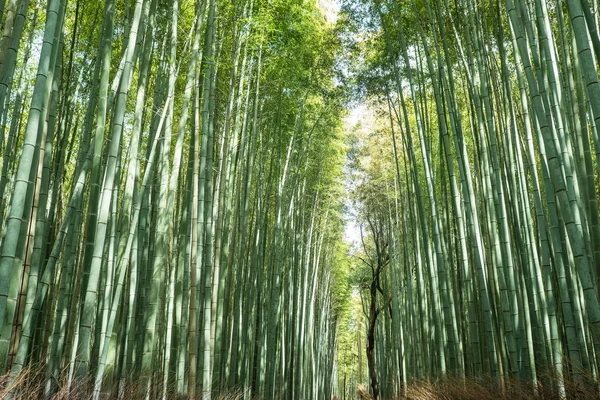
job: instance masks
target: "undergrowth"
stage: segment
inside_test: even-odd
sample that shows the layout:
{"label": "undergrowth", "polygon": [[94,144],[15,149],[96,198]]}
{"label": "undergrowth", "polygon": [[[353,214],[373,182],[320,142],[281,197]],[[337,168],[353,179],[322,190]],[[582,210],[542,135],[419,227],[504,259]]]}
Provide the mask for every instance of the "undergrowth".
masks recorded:
{"label": "undergrowth", "polygon": [[[547,400],[559,400],[570,399],[585,400],[600,399],[600,393],[597,385],[571,382],[565,382],[563,394],[559,392],[556,387],[546,386],[539,382],[535,387],[532,382],[526,382],[515,380],[505,380],[501,386],[494,378],[450,378],[436,382],[420,381],[412,382],[399,397],[395,397],[394,400],[528,400],[532,399]],[[365,386],[359,385],[357,395],[360,400],[372,400],[372,397]],[[380,397],[381,400],[387,400],[387,397]]]}
{"label": "undergrowth", "polygon": [[[9,375],[0,376],[0,399],[11,398],[17,400],[34,400],[43,399],[47,382],[43,368],[30,367],[22,372],[12,383]],[[189,399],[188,395],[175,394],[173,390],[167,391],[167,395],[163,398],[163,387],[151,387],[149,391],[143,388],[140,380],[134,380],[121,385],[117,384],[112,386],[104,387],[100,394],[100,400],[123,400],[156,399],[177,400]],[[52,395],[47,400],[87,400],[93,398],[94,384],[93,380],[74,380],[70,383],[63,379],[53,381]],[[211,398],[217,400],[240,400],[244,398],[244,391],[226,390],[218,393],[214,391]],[[200,390],[194,399],[201,399],[203,394]]]}

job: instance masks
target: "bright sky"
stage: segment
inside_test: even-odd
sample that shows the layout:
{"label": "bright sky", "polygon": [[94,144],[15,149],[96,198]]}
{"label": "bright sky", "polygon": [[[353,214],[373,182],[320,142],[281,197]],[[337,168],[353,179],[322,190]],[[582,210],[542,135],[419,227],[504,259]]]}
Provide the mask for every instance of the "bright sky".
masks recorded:
{"label": "bright sky", "polygon": [[322,10],[326,17],[328,22],[332,23],[336,22],[340,6],[337,0],[317,0],[318,7]]}
{"label": "bright sky", "polygon": [[[357,105],[351,109],[348,115],[344,120],[344,130],[349,131],[354,128],[359,122],[361,125],[360,131],[368,131],[372,129],[373,121],[373,115],[366,104],[362,103]],[[351,204],[347,204],[348,212],[344,235],[345,240],[350,243],[352,248],[358,248],[361,244],[359,227],[356,223],[355,217],[357,211]],[[352,183],[348,178],[345,181],[348,193],[351,189]]]}

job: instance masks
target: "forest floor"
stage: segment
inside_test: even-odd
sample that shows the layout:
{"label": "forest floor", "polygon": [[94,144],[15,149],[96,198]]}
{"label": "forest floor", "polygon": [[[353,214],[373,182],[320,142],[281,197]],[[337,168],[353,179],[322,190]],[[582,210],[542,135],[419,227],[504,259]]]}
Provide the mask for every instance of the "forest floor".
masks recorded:
{"label": "forest floor", "polygon": [[[33,400],[44,399],[46,378],[44,373],[30,369],[22,373],[12,384],[8,374],[0,377],[0,400],[7,399],[10,392],[12,400]],[[132,382],[123,387],[115,386],[101,392],[98,398],[102,400],[128,400],[151,399],[179,400],[190,399],[187,395],[169,394],[164,395],[162,388],[152,388],[148,391],[142,388],[141,382]],[[94,383],[89,381],[74,381],[69,385],[65,382],[55,382],[58,386],[54,395],[46,400],[94,400]],[[245,398],[245,392],[237,390],[224,390],[211,396],[211,400],[241,400]],[[203,393],[199,392],[194,398],[199,400],[203,398]]]}
{"label": "forest floor", "polygon": [[[564,391],[558,391],[556,387],[549,385],[545,386],[540,380],[534,388],[532,381],[506,380],[501,387],[493,377],[480,377],[478,378],[449,378],[438,382],[418,381],[411,383],[400,397],[391,398],[380,396],[379,400],[527,400],[531,399],[548,400],[580,399],[585,400],[600,399],[600,392],[589,376],[588,384],[564,382]],[[11,384],[9,375],[0,376],[0,399],[5,399],[11,391],[13,400],[36,400],[44,397],[46,378],[42,370],[33,370],[30,366]],[[98,399],[135,400],[144,398],[155,399],[177,400],[190,399],[185,395],[169,394],[165,396],[162,388],[152,388],[148,391],[142,388],[141,382],[133,382],[124,387],[115,386],[100,393]],[[86,400],[94,398],[93,382],[76,381],[68,385],[64,382],[55,382],[58,386],[50,400]],[[241,400],[247,398],[248,393],[237,389],[213,392],[212,400]],[[366,385],[359,385],[355,392],[349,395],[345,400],[374,400]],[[196,394],[195,399],[202,399],[202,392]],[[343,400],[334,396],[332,400]],[[328,399],[305,399],[309,400],[330,400]],[[252,400],[263,400],[257,397]]]}
{"label": "forest floor", "polygon": [[[520,400],[539,399],[550,400],[577,399],[585,400],[600,399],[600,392],[591,385],[587,386],[565,382],[565,391],[561,394],[553,387],[544,387],[540,382],[535,390],[531,382],[513,381],[505,382],[504,389],[500,389],[497,383],[493,378],[471,379],[448,379],[439,383],[423,382],[416,382],[407,387],[405,394],[396,400]],[[363,400],[373,400],[372,396],[362,384],[357,391],[358,399]]]}

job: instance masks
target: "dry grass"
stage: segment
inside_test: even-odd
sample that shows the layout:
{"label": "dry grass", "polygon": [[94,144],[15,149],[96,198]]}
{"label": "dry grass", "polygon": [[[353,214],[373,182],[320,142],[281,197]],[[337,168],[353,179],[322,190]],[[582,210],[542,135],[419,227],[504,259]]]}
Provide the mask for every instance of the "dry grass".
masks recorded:
{"label": "dry grass", "polygon": [[361,400],[372,400],[373,398],[371,394],[369,392],[365,385],[360,384],[358,387],[357,392],[358,398]]}
{"label": "dry grass", "polygon": [[[395,400],[528,400],[534,398],[542,400],[562,400],[555,388],[539,386],[536,393],[531,383],[514,380],[505,381],[502,390],[494,379],[481,377],[464,380],[459,378],[450,378],[443,381],[431,383],[426,381],[414,382],[407,388],[405,395]],[[14,399],[23,400],[36,400],[43,398],[44,388],[44,368],[31,367],[26,370],[11,384],[8,375],[0,376],[0,399],[4,399],[10,391]],[[56,382],[57,390],[50,400],[86,400],[92,398],[93,388],[93,381],[76,381],[69,386],[65,381]],[[104,400],[135,400],[144,398],[146,393],[139,381],[128,383],[126,388],[120,390],[117,386],[105,389],[100,397]],[[565,382],[566,399],[600,399],[600,393],[597,386],[577,384]],[[244,398],[244,391],[236,390],[214,394],[211,398],[219,400],[240,400]],[[360,385],[357,389],[357,395],[359,400],[373,400],[366,386]],[[148,398],[153,399],[161,398],[162,388],[153,388]],[[170,400],[181,400],[189,398],[183,395],[173,394],[166,397]],[[200,399],[202,394],[198,393],[196,398]]]}
{"label": "dry grass", "polygon": [[[402,396],[397,400],[527,400],[531,399],[550,400],[560,400],[564,399],[554,387],[544,387],[540,385],[535,390],[531,382],[525,382],[514,380],[505,381],[502,388],[493,378],[469,378],[465,380],[457,378],[434,383],[430,382],[415,382],[408,387],[404,396]],[[577,384],[565,382],[565,393],[567,399],[579,399],[583,400],[600,399],[600,393],[597,386]],[[370,397],[362,397],[359,391],[359,399],[370,400]]]}
{"label": "dry grass", "polygon": [[[36,400],[44,398],[44,386],[45,382],[43,369],[39,368],[35,369],[30,367],[21,374],[15,381],[11,383],[8,375],[0,376],[0,399],[4,399],[10,393],[13,399],[22,400]],[[55,393],[49,400],[85,400],[92,399],[93,391],[93,381],[87,381],[79,380],[68,385],[66,381],[62,381],[56,382],[57,386]],[[116,384],[114,387],[105,389],[101,394],[100,398],[104,400],[137,400],[145,398],[146,392],[139,381],[134,382],[128,383],[126,387],[120,389]],[[244,391],[226,391],[219,393],[214,393],[212,398],[218,400],[242,400],[244,397]],[[152,399],[162,398],[162,388],[153,388],[148,397]],[[178,400],[189,399],[188,396],[177,394],[167,395],[167,400]],[[200,399],[203,397],[200,391],[195,398]]]}

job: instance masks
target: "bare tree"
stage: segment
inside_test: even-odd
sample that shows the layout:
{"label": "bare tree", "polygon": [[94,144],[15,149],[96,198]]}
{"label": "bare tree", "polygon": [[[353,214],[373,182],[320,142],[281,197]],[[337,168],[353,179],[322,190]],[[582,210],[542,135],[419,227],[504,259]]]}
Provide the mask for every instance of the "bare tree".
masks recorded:
{"label": "bare tree", "polygon": [[378,302],[378,291],[383,301],[385,297],[380,281],[381,273],[390,261],[388,250],[388,242],[384,232],[383,219],[374,218],[367,212],[366,219],[370,233],[369,244],[366,243],[363,233],[363,226],[360,227],[361,237],[365,258],[359,256],[359,259],[370,268],[371,273],[368,282],[367,280],[361,288],[369,290],[369,297],[368,312],[365,308],[364,297],[363,300],[363,310],[367,319],[368,323],[366,350],[371,388],[374,400],[379,399],[379,385],[375,357],[375,331],[377,323],[377,319],[379,315],[385,307],[385,301]]}

